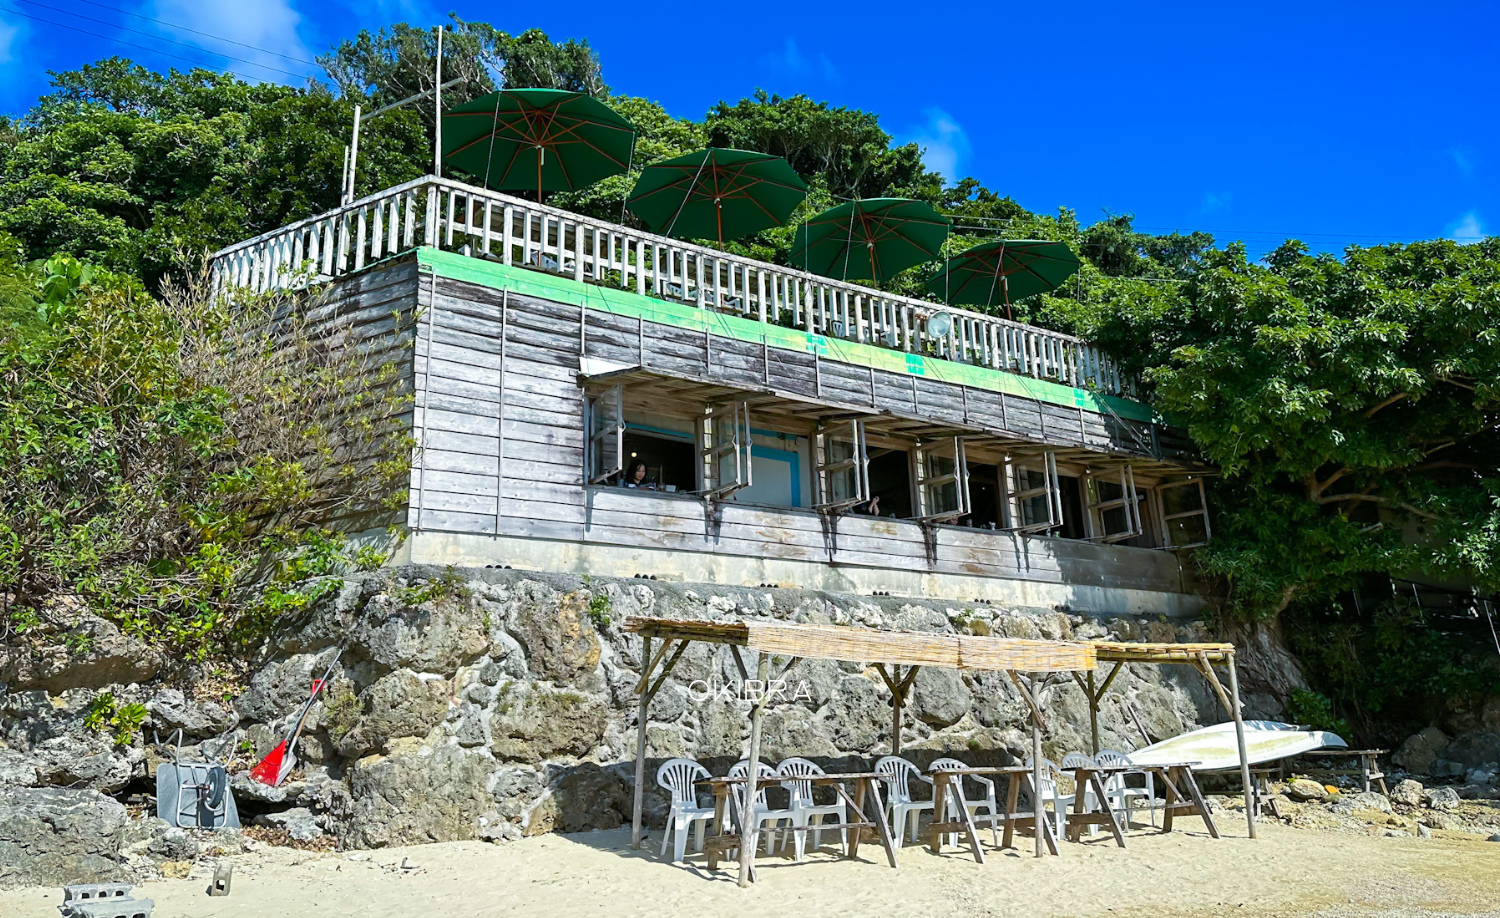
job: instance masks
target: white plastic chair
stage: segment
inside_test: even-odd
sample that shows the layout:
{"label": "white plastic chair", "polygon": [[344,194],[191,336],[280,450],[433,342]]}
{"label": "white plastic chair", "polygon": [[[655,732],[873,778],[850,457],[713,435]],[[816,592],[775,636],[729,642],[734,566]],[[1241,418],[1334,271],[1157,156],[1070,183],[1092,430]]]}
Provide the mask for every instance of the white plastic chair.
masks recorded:
{"label": "white plastic chair", "polygon": [[[1072,796],[1063,794],[1056,779],[1061,773],[1057,764],[1043,757],[1042,764],[1041,786],[1036,789],[1042,800],[1044,809],[1050,805],[1054,816],[1058,838],[1066,838],[1066,818],[1072,807]],[[1033,758],[1028,756],[1024,764],[1027,769],[1033,769]]]}
{"label": "white plastic chair", "polygon": [[[825,816],[834,815],[838,824],[848,823],[846,806],[841,797],[837,797],[833,804],[817,804],[814,799],[812,782],[807,777],[826,774],[818,765],[804,758],[793,757],[782,761],[775,771],[784,779],[780,782],[790,795],[790,809],[794,815],[793,826],[814,826],[822,824]],[[795,860],[800,863],[804,858],[806,832],[795,832],[794,837]],[[815,852],[820,847],[821,829],[814,828],[811,832],[813,837],[812,848]],[[841,841],[847,852],[847,830],[839,829]],[[818,822],[812,821],[815,816]]]}
{"label": "white plastic chair", "polygon": [[[999,847],[999,835],[995,820],[1000,816],[994,780],[977,775],[958,776],[956,780],[960,796],[971,815],[975,815],[981,810],[988,810],[993,843]],[[941,758],[931,763],[932,771],[963,769],[969,767],[964,763],[954,758]],[[963,784],[965,779],[974,781],[984,789],[983,797],[971,798],[964,789]],[[946,821],[959,814],[952,812],[952,800],[944,800],[941,820]],[[949,843],[955,843],[956,835],[949,834]]]}
{"label": "white plastic chair", "polygon": [[707,769],[692,760],[678,758],[666,761],[659,767],[656,777],[657,784],[670,792],[671,799],[666,828],[663,833],[661,854],[665,855],[669,836],[675,836],[673,863],[681,862],[684,858],[688,829],[692,825],[695,829],[695,851],[703,851],[705,825],[714,818],[714,807],[699,807],[695,787],[697,781],[710,775]]}
{"label": "white plastic chair", "polygon": [[[1129,811],[1133,800],[1140,799],[1145,800],[1150,820],[1153,827],[1157,825],[1156,813],[1157,805],[1154,790],[1154,775],[1147,771],[1121,771],[1113,774],[1105,781],[1106,792],[1114,804],[1124,812],[1127,825],[1129,821]],[[1101,750],[1095,758],[1100,765],[1130,765],[1134,764],[1128,755],[1114,750]],[[1126,785],[1126,777],[1132,774],[1142,774],[1146,782],[1144,787],[1132,787]]]}
{"label": "white plastic chair", "polygon": [[[743,818],[746,812],[745,799],[746,784],[741,783],[731,784],[735,813],[740,817],[742,828],[758,833],[762,825],[768,822],[775,826],[784,821],[795,826],[795,815],[791,809],[769,809],[766,793],[767,785],[777,783],[777,771],[765,762],[758,762],[757,767],[757,791],[750,819]],[[730,767],[728,777],[746,777],[749,772],[749,760],[743,760]],[[778,832],[766,840],[767,853],[771,852],[774,837]]]}
{"label": "white plastic chair", "polygon": [[922,810],[933,811],[935,800],[914,801],[910,794],[909,781],[914,778],[931,786],[934,782],[922,774],[914,764],[898,756],[886,756],[876,762],[875,771],[883,776],[888,788],[886,805],[891,812],[891,826],[899,839],[902,826],[909,823],[909,835],[912,842],[917,841],[920,814]]}
{"label": "white plastic chair", "polygon": [[[1090,768],[1097,767],[1098,763],[1096,759],[1084,753],[1067,753],[1062,759],[1059,767],[1061,771],[1066,772],[1078,767],[1086,767]],[[1086,786],[1085,791],[1085,805],[1090,812],[1097,808],[1097,796],[1092,786]]]}

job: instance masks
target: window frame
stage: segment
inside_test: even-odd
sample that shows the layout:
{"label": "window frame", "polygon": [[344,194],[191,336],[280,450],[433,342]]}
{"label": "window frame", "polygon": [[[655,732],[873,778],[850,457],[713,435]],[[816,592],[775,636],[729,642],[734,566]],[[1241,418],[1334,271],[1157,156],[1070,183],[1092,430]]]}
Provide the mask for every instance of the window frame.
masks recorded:
{"label": "window frame", "polygon": [[[626,427],[624,412],[623,384],[617,383],[608,388],[588,396],[584,401],[585,454],[584,461],[587,484],[599,484],[624,473],[624,438]],[[600,427],[601,420],[605,415],[600,409],[607,399],[612,400],[615,420],[613,430]],[[614,466],[612,470],[604,471],[606,438],[613,436]]]}
{"label": "window frame", "polygon": [[[1161,546],[1164,550],[1177,551],[1200,547],[1207,544],[1212,538],[1211,522],[1208,510],[1203,476],[1190,476],[1184,480],[1172,482],[1159,482],[1153,490],[1161,536]],[[1196,484],[1199,497],[1199,508],[1193,511],[1171,514],[1167,514],[1163,497],[1163,491]],[[1204,536],[1202,541],[1180,544],[1173,544],[1169,522],[1200,515],[1203,519]]]}
{"label": "window frame", "polygon": [[[917,441],[910,450],[911,458],[912,492],[915,514],[907,519],[924,523],[936,523],[959,519],[970,514],[972,510],[967,463],[963,436],[941,438],[927,442]],[[937,501],[930,489],[941,488],[954,483],[957,507],[948,511],[932,512],[931,508]],[[933,476],[927,476],[929,459],[949,457],[938,455],[937,450],[952,449],[953,473]]]}
{"label": "window frame", "polygon": [[[706,500],[720,500],[752,483],[752,440],[748,401],[741,399],[716,404],[710,403],[697,423],[699,455],[699,490]],[[723,466],[731,457],[734,464],[734,475],[726,481],[722,473]],[[720,423],[729,418],[728,430],[732,431],[727,442],[722,442]]]}
{"label": "window frame", "polygon": [[[1060,484],[1055,451],[1048,450],[1019,458],[1007,452],[1002,462],[1002,503],[1004,531],[1027,533],[1045,532],[1061,528],[1064,524]],[[1045,497],[1048,510],[1048,521],[1025,523],[1024,518],[1026,503],[1038,497]],[[1044,483],[1039,487],[1021,487],[1019,476],[1023,470],[1035,469],[1039,458]]]}
{"label": "window frame", "polygon": [[[1084,505],[1087,540],[1108,544],[1125,541],[1145,535],[1140,510],[1140,495],[1135,483],[1132,465],[1125,463],[1120,466],[1118,483],[1121,488],[1121,497],[1107,500],[1095,500],[1095,494],[1099,492],[1095,482],[1103,483],[1108,480],[1103,476],[1091,471],[1086,472],[1084,479]],[[1126,529],[1113,532],[1105,531],[1105,513],[1116,508],[1124,509],[1126,517]]]}
{"label": "window frame", "polygon": [[[868,457],[863,420],[849,419],[831,424],[820,423],[813,433],[811,445],[812,475],[814,490],[813,509],[824,514],[836,513],[869,501]],[[853,471],[854,481],[853,496],[843,499],[831,499],[833,475]],[[848,439],[853,445],[853,454],[850,458],[830,462],[827,457],[830,439]],[[840,435],[846,429],[848,434]]]}

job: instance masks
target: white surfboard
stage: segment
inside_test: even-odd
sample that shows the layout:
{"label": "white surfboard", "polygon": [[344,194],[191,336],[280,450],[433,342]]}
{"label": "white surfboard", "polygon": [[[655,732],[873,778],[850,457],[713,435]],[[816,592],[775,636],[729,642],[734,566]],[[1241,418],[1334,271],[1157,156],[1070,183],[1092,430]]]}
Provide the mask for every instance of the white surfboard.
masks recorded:
{"label": "white surfboard", "polygon": [[[1186,733],[1130,753],[1129,758],[1137,764],[1163,764],[1177,762],[1195,762],[1194,771],[1208,771],[1237,768],[1240,763],[1234,724],[1226,722]],[[1245,721],[1247,758],[1252,765],[1276,760],[1326,747],[1345,748],[1348,743],[1333,732],[1304,730],[1295,725],[1269,721]]]}

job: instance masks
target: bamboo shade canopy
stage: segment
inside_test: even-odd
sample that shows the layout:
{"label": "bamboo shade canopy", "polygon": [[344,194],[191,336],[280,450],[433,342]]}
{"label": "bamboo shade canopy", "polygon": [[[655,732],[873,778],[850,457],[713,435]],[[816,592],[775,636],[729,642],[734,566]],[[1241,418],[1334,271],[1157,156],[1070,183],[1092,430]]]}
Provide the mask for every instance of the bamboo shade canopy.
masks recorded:
{"label": "bamboo shade canopy", "polygon": [[770,654],[841,661],[963,669],[1038,672],[1088,671],[1096,668],[1096,653],[1092,644],[1084,643],[898,631],[884,631],[855,627],[794,624],[775,622],[716,622],[634,617],[626,622],[626,630],[651,638],[728,644]]}
{"label": "bamboo shade canopy", "polygon": [[1227,643],[1151,643],[1090,641],[1099,662],[1128,662],[1161,664],[1174,663],[1196,664],[1205,657],[1212,663],[1223,663],[1233,658],[1235,651],[1234,645]]}

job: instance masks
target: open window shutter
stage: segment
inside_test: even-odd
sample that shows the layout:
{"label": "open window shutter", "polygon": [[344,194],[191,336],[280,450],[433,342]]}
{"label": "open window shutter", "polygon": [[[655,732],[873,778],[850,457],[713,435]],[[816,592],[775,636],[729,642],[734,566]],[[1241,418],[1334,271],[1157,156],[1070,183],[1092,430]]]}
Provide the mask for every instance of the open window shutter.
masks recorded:
{"label": "open window shutter", "polygon": [[751,440],[748,402],[736,401],[709,409],[700,422],[700,452],[702,460],[703,489],[706,497],[720,499],[751,484]]}
{"label": "open window shutter", "polygon": [[586,464],[589,483],[598,483],[620,475],[622,471],[623,441],[625,426],[623,415],[623,385],[616,385],[589,398],[585,403],[585,420],[588,437],[586,441]]}
{"label": "open window shutter", "polygon": [[913,519],[926,522],[934,522],[959,518],[967,515],[971,512],[968,476],[963,438],[952,436],[917,446],[912,452],[913,493],[916,499],[916,513]]}
{"label": "open window shutter", "polygon": [[816,509],[823,512],[835,512],[869,500],[869,486],[863,422],[852,420],[816,429],[813,440],[814,481],[816,488]]}
{"label": "open window shutter", "polygon": [[1117,476],[1089,475],[1086,482],[1087,509],[1092,541],[1117,542],[1132,539],[1143,534],[1138,495],[1134,481],[1132,468],[1128,464],[1121,466]]}
{"label": "open window shutter", "polygon": [[1006,529],[1025,532],[1045,531],[1061,527],[1063,519],[1060,485],[1054,452],[1048,451],[1039,455],[1020,459],[1008,459],[1005,471],[1006,502]]}
{"label": "open window shutter", "polygon": [[1160,513],[1163,547],[1173,550],[1197,547],[1207,543],[1211,537],[1211,529],[1207,509],[1203,478],[1190,478],[1183,481],[1159,484],[1156,489]]}

